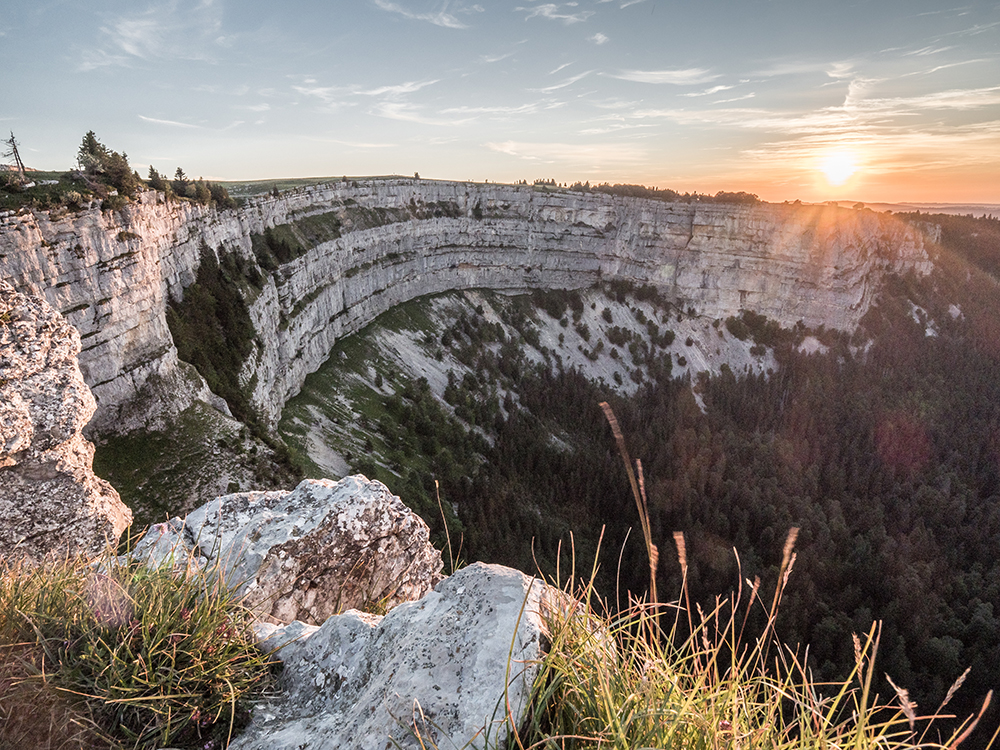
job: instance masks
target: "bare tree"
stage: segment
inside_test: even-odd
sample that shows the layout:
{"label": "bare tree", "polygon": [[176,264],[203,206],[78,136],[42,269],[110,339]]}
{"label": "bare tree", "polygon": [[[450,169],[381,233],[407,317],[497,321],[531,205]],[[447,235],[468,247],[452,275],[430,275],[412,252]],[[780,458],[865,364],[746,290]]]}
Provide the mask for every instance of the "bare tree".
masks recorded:
{"label": "bare tree", "polygon": [[22,183],[27,182],[27,178],[25,174],[25,168],[18,151],[18,144],[12,131],[10,131],[10,138],[3,142],[10,148],[4,153],[4,157],[13,157],[19,174],[19,178]]}

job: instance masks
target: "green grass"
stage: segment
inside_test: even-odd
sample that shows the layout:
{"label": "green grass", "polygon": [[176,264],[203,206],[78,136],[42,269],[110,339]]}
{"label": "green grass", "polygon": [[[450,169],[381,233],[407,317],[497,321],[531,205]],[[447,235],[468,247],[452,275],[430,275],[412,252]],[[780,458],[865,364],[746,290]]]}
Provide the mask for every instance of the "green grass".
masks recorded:
{"label": "green grass", "polygon": [[[715,750],[722,748],[901,750],[905,748],[956,748],[975,728],[979,717],[969,717],[946,737],[937,736],[935,720],[945,718],[946,705],[962,682],[960,677],[933,715],[918,716],[904,689],[884,701],[872,693],[880,629],[876,622],[866,634],[854,637],[855,663],[844,681],[817,685],[811,678],[806,653],[787,648],[774,636],[774,621],[787,578],[784,574],[770,602],[762,599],[758,579],[704,613],[699,605],[692,611],[683,591],[677,602],[662,606],[634,600],[623,610],[610,613],[594,592],[593,580],[573,593],[568,605],[546,613],[552,643],[535,684],[528,721],[513,740],[516,748],[554,750],[672,748]],[[768,615],[763,632],[751,634],[745,629],[752,608],[762,609]],[[783,574],[792,571],[794,534],[790,534],[782,567]],[[683,537],[678,544],[681,567],[685,568]]]}
{"label": "green grass", "polygon": [[[328,177],[300,178],[284,178],[244,181],[223,181],[218,183],[227,188],[228,192],[234,197],[248,197],[266,194],[272,192],[276,187],[279,192],[299,188],[338,182],[343,180],[344,176],[332,176]],[[382,176],[347,177],[348,182],[359,181],[367,181],[379,179],[400,179],[399,176],[388,175]]]}
{"label": "green grass", "polygon": [[36,568],[7,561],[0,568],[0,748],[151,748],[168,746],[209,750],[222,747],[249,719],[249,703],[271,684],[271,661],[257,648],[250,626],[254,618],[231,590],[220,586],[211,572],[179,574],[169,568],[151,569],[138,562],[121,563],[110,557],[98,561],[81,558],[49,562]]}
{"label": "green grass", "polygon": [[[69,195],[75,193],[81,203],[85,203],[95,197],[92,190],[88,189],[84,181],[71,179],[69,172],[36,171],[26,173],[28,180],[36,183],[34,187],[17,189],[0,187],[0,210],[14,210],[24,207],[39,209],[52,209],[65,206]],[[40,185],[44,181],[57,181],[52,185]],[[73,204],[68,210],[78,209],[79,205]]]}

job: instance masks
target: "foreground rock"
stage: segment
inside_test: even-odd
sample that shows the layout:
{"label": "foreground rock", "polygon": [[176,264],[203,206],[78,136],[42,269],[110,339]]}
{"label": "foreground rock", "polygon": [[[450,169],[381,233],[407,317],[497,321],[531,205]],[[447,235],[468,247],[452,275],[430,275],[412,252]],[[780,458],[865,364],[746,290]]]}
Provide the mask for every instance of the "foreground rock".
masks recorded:
{"label": "foreground rock", "polygon": [[81,346],[79,333],[43,300],[16,292],[7,282],[0,282],[0,554],[39,558],[47,554],[69,554],[101,551],[109,544],[116,544],[123,530],[131,523],[132,514],[109,484],[95,476],[92,469],[94,447],[80,433],[96,410],[96,401],[82,378],[77,359]]}
{"label": "foreground rock", "polygon": [[181,519],[153,526],[132,554],[158,561],[173,557],[175,564],[190,559],[201,565],[220,564],[228,581],[240,584],[249,607],[284,624],[297,619],[310,624],[322,623],[331,615],[353,608],[388,607],[423,596],[440,580],[443,563],[439,552],[429,543],[429,530],[425,523],[382,484],[358,475],[335,482],[328,480],[305,480],[293,491],[239,493],[220,497]]}
{"label": "foreground rock", "polygon": [[286,644],[277,654],[284,663],[281,696],[257,709],[251,726],[229,746],[234,750],[383,750],[390,747],[423,748],[495,747],[503,744],[508,729],[520,725],[548,638],[544,610],[562,602],[557,591],[515,570],[477,562],[446,579],[421,600],[397,606],[382,619],[354,611],[328,619],[319,629],[298,623],[279,629],[264,629],[266,647]]}

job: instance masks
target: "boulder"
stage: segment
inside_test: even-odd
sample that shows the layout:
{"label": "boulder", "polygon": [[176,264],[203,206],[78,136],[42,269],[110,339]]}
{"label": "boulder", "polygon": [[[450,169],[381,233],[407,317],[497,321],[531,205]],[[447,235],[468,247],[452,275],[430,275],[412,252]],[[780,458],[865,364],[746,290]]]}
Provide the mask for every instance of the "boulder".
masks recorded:
{"label": "boulder", "polygon": [[265,647],[275,648],[284,665],[279,696],[256,708],[251,726],[229,746],[233,750],[382,750],[389,748],[425,748],[498,747],[504,745],[509,730],[520,725],[548,641],[545,610],[563,602],[560,592],[515,570],[477,562],[447,578],[421,600],[400,605],[381,618],[353,611],[330,618],[318,628],[296,623],[282,628],[262,627]]}
{"label": "boulder", "polygon": [[116,544],[123,530],[131,523],[132,515],[110,484],[94,475],[92,467],[94,447],[81,433],[96,409],[95,399],[82,378],[77,358],[81,348],[79,333],[42,299],[16,292],[10,284],[0,281],[0,555],[13,555],[36,559],[49,554],[94,553]]}
{"label": "boulder", "polygon": [[182,518],[153,526],[133,551],[132,556],[158,562],[171,558],[175,564],[218,565],[222,575],[245,594],[245,603],[264,617],[285,623],[297,620],[318,625],[332,615],[353,608],[386,608],[419,598],[441,580],[442,557],[429,542],[429,527],[382,484],[359,475],[339,480],[304,480],[292,491],[236,493],[218,498]]}

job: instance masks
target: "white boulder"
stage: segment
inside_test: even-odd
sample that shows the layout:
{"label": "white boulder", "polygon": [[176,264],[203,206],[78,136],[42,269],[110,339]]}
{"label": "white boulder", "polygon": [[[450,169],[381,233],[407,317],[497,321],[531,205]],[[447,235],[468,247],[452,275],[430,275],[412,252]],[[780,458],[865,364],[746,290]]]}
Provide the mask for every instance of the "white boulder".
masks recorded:
{"label": "white boulder", "polygon": [[432,747],[451,750],[467,747],[498,747],[504,745],[509,731],[519,726],[548,641],[545,609],[562,604],[561,593],[537,580],[503,566],[475,563],[447,578],[421,600],[400,605],[381,618],[352,611],[329,619],[317,629],[298,622],[284,628],[263,627],[264,647],[281,647],[276,656],[284,662],[280,695],[256,709],[250,727],[230,745],[232,750],[374,750]]}
{"label": "white boulder", "polygon": [[430,544],[428,525],[382,484],[359,475],[339,480],[303,480],[294,491],[248,492],[221,496],[182,518],[153,526],[131,554],[157,563],[172,557],[175,564],[218,565],[227,581],[240,587],[248,607],[283,624],[297,619],[310,624],[323,623],[329,616],[352,608],[389,607],[421,597],[440,580],[443,563],[440,553]]}

